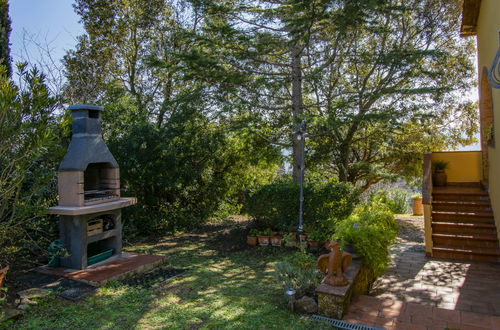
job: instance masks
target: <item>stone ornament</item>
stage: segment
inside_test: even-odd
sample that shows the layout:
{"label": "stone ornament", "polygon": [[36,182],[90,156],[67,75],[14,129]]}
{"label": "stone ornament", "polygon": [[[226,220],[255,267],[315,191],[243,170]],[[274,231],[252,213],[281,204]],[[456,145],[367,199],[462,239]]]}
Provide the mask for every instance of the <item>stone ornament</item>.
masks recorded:
{"label": "stone ornament", "polygon": [[343,274],[344,271],[348,268],[352,261],[352,255],[349,253],[340,251],[340,246],[338,241],[332,241],[325,244],[326,248],[332,251],[328,254],[324,254],[319,257],[317,263],[319,268],[321,272],[328,272],[322,282],[323,283],[333,286],[345,286],[349,284],[349,282]]}

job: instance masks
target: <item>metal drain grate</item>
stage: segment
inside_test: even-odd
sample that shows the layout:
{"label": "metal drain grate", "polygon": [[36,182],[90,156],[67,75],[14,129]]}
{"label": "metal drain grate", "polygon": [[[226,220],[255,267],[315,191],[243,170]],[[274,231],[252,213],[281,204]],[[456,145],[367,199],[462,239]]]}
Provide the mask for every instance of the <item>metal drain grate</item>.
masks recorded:
{"label": "metal drain grate", "polygon": [[314,320],[324,322],[330,324],[333,328],[343,330],[384,330],[382,329],[373,327],[355,323],[334,319],[318,315],[305,315],[305,316]]}

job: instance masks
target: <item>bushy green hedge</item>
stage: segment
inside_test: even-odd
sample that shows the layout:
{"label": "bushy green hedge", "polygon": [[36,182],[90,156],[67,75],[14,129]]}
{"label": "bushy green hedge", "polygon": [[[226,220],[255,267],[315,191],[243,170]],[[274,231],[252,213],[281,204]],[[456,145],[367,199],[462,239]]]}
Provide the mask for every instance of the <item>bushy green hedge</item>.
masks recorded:
{"label": "bushy green hedge", "polygon": [[107,140],[110,149],[120,165],[121,183],[126,190],[124,194],[138,197],[138,205],[124,209],[125,229],[130,231],[128,237],[132,234],[161,234],[194,228],[209,219],[239,212],[240,207],[239,192],[252,185],[257,184],[269,177],[274,177],[279,151],[271,148],[256,148],[253,154],[246,153],[244,149],[252,146],[251,136],[246,136],[246,140],[235,133],[230,135],[227,127],[222,124],[212,123],[195,105],[191,106],[186,105],[170,116],[161,128],[149,122],[137,122]]}
{"label": "bushy green hedge", "polygon": [[[335,182],[311,182],[304,185],[304,224],[306,231],[318,229],[324,229],[329,230],[336,220],[345,219],[350,215],[359,199],[360,191],[350,184]],[[263,186],[251,193],[247,201],[244,211],[254,218],[257,228],[271,228],[275,230],[292,231],[297,229],[299,213],[299,185],[294,183],[286,182],[267,185]]]}
{"label": "bushy green hedge", "polygon": [[393,215],[389,208],[384,203],[369,203],[357,207],[353,214],[345,220],[338,223],[335,234],[335,238],[340,240],[343,246],[350,245],[354,246],[357,254],[361,256],[365,265],[372,269],[376,276],[380,275],[386,268],[390,260],[389,246],[394,243],[398,232],[398,227]]}

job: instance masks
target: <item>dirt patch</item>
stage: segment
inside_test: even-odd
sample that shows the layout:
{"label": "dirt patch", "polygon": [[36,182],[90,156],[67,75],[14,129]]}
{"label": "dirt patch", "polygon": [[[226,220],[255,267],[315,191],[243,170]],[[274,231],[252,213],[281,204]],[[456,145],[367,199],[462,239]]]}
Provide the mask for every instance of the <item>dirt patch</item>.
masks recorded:
{"label": "dirt patch", "polygon": [[[202,243],[207,249],[214,250],[220,253],[234,252],[243,250],[248,248],[246,241],[246,236],[247,228],[250,218],[243,216],[232,216],[222,221],[205,223],[194,230],[187,233],[177,233],[171,236],[153,237],[149,237],[143,240],[132,242],[128,245],[133,246],[139,244],[144,244],[160,248],[170,249],[191,242]],[[136,250],[136,252],[151,253],[155,251],[141,250]]]}

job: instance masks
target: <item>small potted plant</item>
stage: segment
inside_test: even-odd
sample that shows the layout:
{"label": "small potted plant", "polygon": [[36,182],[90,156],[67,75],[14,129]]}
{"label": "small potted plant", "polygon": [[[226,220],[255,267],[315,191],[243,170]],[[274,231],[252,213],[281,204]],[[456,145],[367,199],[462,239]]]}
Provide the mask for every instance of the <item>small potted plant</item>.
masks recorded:
{"label": "small potted plant", "polygon": [[325,239],[325,236],[323,232],[319,230],[313,230],[308,236],[307,238],[308,244],[309,247],[315,249],[319,248],[321,244]]}
{"label": "small potted plant", "polygon": [[412,195],[411,198],[413,201],[412,209],[413,211],[413,215],[423,215],[423,212],[422,195],[419,193]]}
{"label": "small potted plant", "polygon": [[259,245],[262,246],[268,246],[270,243],[270,239],[273,234],[273,232],[272,230],[268,228],[261,232],[260,232],[258,236],[257,235]]}
{"label": "small potted plant", "polygon": [[448,162],[440,160],[438,160],[433,162],[434,169],[434,173],[433,180],[435,186],[446,186],[447,184],[447,176],[445,172],[445,171],[448,167]]}
{"label": "small potted plant", "polygon": [[298,243],[297,238],[295,233],[288,233],[283,236],[282,241],[286,247],[298,247]]}
{"label": "small potted plant", "polygon": [[247,236],[247,244],[250,246],[256,246],[257,244],[257,237],[259,233],[257,229],[251,229],[248,235]]}
{"label": "small potted plant", "polygon": [[281,246],[282,244],[282,238],[280,234],[276,232],[271,236],[270,241],[272,246]]}

